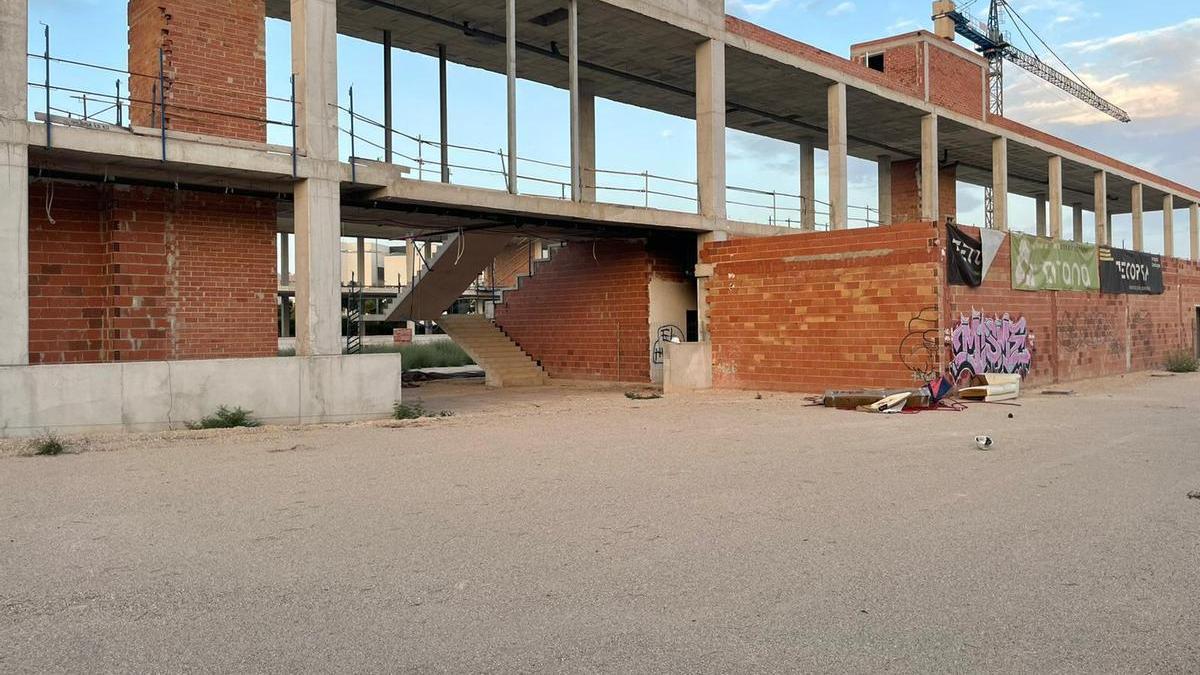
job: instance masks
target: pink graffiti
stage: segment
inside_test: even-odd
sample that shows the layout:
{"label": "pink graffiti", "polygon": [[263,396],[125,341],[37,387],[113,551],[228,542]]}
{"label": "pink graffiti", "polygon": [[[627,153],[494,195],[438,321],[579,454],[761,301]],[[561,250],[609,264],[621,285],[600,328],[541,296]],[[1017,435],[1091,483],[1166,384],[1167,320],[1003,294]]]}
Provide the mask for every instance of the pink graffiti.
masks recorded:
{"label": "pink graffiti", "polygon": [[952,327],[950,341],[953,357],[950,368],[956,379],[962,379],[966,375],[985,373],[1003,373],[1027,375],[1031,365],[1030,340],[1027,331],[1026,319],[1022,316],[1014,322],[1007,313],[997,317],[987,317],[973,310],[970,317],[960,316],[960,322]]}

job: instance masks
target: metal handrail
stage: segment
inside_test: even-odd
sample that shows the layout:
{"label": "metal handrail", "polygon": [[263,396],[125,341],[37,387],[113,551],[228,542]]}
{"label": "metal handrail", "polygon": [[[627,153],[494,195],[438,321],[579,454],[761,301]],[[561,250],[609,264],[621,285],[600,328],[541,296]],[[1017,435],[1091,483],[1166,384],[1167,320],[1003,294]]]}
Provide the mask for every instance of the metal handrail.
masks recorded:
{"label": "metal handrail", "polygon": [[[45,114],[46,136],[46,148],[53,147],[54,114],[63,114],[70,120],[80,119],[86,122],[100,122],[122,128],[133,130],[132,109],[134,105],[150,106],[152,116],[160,127],[162,162],[167,160],[168,131],[166,125],[168,103],[165,89],[168,81],[163,50],[159,49],[159,72],[155,74],[140,73],[126,69],[51,55],[50,40],[51,29],[47,24],[45,28],[45,48],[42,54],[27,53],[27,57],[41,60],[44,64],[44,82],[27,82],[28,87],[45,90],[45,99],[42,108]],[[51,64],[59,64],[121,75],[130,78],[138,77],[154,80],[152,100],[122,94],[121,79],[116,80],[115,92],[100,92],[73,86],[64,86],[51,83]],[[291,129],[292,141],[292,177],[298,176],[298,152],[296,143],[298,122],[293,74],[290,98],[285,98],[264,94],[264,111],[273,102],[289,103],[291,110],[291,121],[274,119],[268,113],[261,117],[227,110],[220,110],[201,105],[169,104],[173,111],[213,116],[259,123],[266,127],[282,127]],[[51,95],[57,92],[82,103],[82,113],[56,106]],[[205,82],[204,90],[243,96],[246,92]],[[198,85],[186,79],[169,78],[170,86],[184,89]],[[100,110],[88,110],[89,99],[102,104]],[[115,112],[115,124],[101,117]],[[125,107],[131,108],[129,118],[123,116]]]}

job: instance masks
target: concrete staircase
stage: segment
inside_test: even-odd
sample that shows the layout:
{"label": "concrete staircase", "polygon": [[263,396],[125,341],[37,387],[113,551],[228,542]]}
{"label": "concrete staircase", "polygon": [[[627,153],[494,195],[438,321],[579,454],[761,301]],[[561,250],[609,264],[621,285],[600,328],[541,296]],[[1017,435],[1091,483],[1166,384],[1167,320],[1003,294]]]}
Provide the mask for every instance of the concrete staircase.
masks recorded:
{"label": "concrete staircase", "polygon": [[512,239],[511,235],[482,231],[466,231],[449,238],[429,263],[429,267],[421,272],[400,298],[389,305],[387,321],[426,320],[439,320],[443,312],[447,310],[475,280],[479,274]]}
{"label": "concrete staircase", "polygon": [[474,314],[448,314],[436,318],[437,324],[485,370],[487,386],[500,387],[541,385],[546,383],[547,376],[543,369],[513,342],[494,324],[482,315]]}

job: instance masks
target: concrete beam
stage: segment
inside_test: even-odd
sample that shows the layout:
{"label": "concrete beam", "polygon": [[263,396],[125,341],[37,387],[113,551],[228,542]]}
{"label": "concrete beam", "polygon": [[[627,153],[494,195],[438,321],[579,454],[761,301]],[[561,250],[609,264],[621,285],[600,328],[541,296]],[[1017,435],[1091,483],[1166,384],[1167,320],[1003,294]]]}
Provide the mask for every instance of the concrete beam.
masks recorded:
{"label": "concrete beam", "polygon": [[1035,223],[1037,236],[1047,236],[1047,203],[1045,195],[1040,195],[1035,198]]}
{"label": "concrete beam", "polygon": [[27,112],[27,0],[5,0],[0,6],[0,139],[9,139],[13,142],[0,141],[0,325],[0,365],[22,365],[28,363],[29,352],[28,233],[28,182],[29,178]]}
{"label": "concrete beam", "polygon": [[1097,245],[1111,245],[1111,234],[1107,198],[1107,173],[1102,170],[1094,171],[1094,191],[1095,238]]}
{"label": "concrete beam", "polygon": [[518,193],[517,132],[516,107],[516,78],[517,58],[516,35],[516,0],[506,0],[506,64],[507,84],[506,93],[508,161],[508,191],[513,194]]}
{"label": "concrete beam", "polygon": [[1062,158],[1058,156],[1051,156],[1048,162],[1049,188],[1049,215],[1050,237],[1060,241],[1063,237],[1063,197],[1062,174]]}
{"label": "concrete beam", "polygon": [[879,215],[878,219],[881,226],[892,224],[892,161],[890,155],[880,155],[877,160],[878,178],[877,182]]}
{"label": "concrete beam", "polygon": [[725,43],[715,40],[705,40],[698,45],[696,53],[696,97],[697,169],[699,208],[700,214],[706,217],[723,220],[727,213],[726,190],[726,175],[725,126],[726,114],[725,91]]}
{"label": "concrete beam", "polygon": [[1190,215],[1190,259],[1193,261],[1200,261],[1200,204],[1194,203],[1190,207],[1189,211]]}
{"label": "concrete beam", "polygon": [[1174,257],[1174,198],[1172,194],[1168,194],[1163,197],[1163,234],[1164,246],[1163,255],[1166,257]]}
{"label": "concrete beam", "polygon": [[582,201],[584,197],[582,186],[581,110],[579,74],[578,0],[568,0],[568,73],[570,156],[571,172],[571,198],[575,201]]}
{"label": "concrete beam", "polygon": [[1072,240],[1075,242],[1083,242],[1083,205],[1079,203],[1072,204]]}
{"label": "concrete beam", "polygon": [[596,148],[596,124],[595,97],[590,87],[585,84],[581,84],[579,99],[579,142],[582,202],[595,202],[597,197]]}
{"label": "concrete beam", "polygon": [[1133,249],[1137,251],[1144,251],[1144,233],[1143,229],[1144,219],[1143,186],[1139,183],[1135,183],[1131,189],[1133,242]]}
{"label": "concrete beam", "polygon": [[848,176],[846,87],[844,83],[837,82],[829,86],[827,90],[828,122],[828,189],[830,206],[829,229],[834,230],[846,229],[848,225]]}
{"label": "concrete beam", "polygon": [[816,212],[815,193],[815,151],[813,142],[809,139],[800,141],[800,191],[802,212],[801,217],[801,230],[815,231],[815,216]]}
{"label": "concrete beam", "polygon": [[1003,137],[995,137],[992,143],[992,180],[993,202],[993,228],[1002,231],[1007,231],[1009,226],[1008,221],[1008,154],[1007,139]]}
{"label": "concrete beam", "polygon": [[939,208],[939,162],[938,139],[938,118],[936,114],[931,113],[923,116],[921,122],[921,217],[925,220],[940,221]]}

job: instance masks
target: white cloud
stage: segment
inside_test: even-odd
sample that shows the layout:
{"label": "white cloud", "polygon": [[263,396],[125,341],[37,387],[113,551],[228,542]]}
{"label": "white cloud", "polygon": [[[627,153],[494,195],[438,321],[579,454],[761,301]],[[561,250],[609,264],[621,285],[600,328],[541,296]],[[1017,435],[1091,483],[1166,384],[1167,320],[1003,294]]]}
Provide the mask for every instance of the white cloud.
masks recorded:
{"label": "white cloud", "polygon": [[832,17],[843,15],[853,12],[856,8],[855,3],[847,0],[836,5],[826,12],[826,15]]}
{"label": "white cloud", "polygon": [[1200,147],[1200,116],[1195,113],[1194,92],[1200,91],[1200,56],[1194,46],[1200,42],[1200,19],[1192,19],[1172,26],[1068,43],[1059,53],[1097,93],[1126,110],[1134,121],[1124,125],[1011,64],[1006,66],[1006,115],[1190,185],[1200,185],[1200,156],[1187,150]]}
{"label": "white cloud", "polygon": [[759,17],[771,11],[783,3],[784,0],[761,0],[756,2],[752,2],[745,0],[729,0],[728,5],[728,9],[732,14],[750,17]]}

